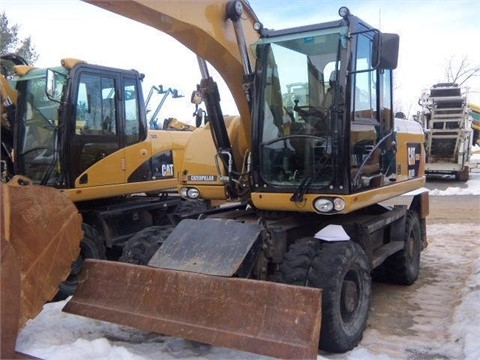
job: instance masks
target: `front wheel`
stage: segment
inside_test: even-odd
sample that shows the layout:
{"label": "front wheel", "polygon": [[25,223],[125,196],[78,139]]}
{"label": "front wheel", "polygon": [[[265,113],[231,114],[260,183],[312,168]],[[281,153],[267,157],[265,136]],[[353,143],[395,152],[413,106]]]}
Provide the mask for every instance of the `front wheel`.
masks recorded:
{"label": "front wheel", "polygon": [[101,259],[106,259],[106,251],[105,246],[97,231],[94,228],[87,224],[83,223],[82,228],[84,236],[80,244],[80,253],[77,259],[73,262],[70,273],[67,279],[59,285],[59,290],[54,299],[54,301],[63,300],[72,295],[77,287],[80,275],[83,268],[83,263],[86,258]]}
{"label": "front wheel", "polygon": [[365,252],[358,244],[351,242],[340,242],[326,243],[313,239],[308,241],[303,240],[291,246],[281,267],[282,276],[286,283],[313,287],[323,289],[322,298],[322,321],[319,348],[329,352],[342,353],[350,350],[357,346],[362,337],[367,321],[371,298],[371,280],[369,263]]}

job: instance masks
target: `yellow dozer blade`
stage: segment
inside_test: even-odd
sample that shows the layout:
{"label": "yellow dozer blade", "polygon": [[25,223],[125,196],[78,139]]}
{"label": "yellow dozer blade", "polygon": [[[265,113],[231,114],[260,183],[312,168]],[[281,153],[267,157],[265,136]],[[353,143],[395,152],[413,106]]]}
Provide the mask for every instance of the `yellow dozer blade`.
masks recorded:
{"label": "yellow dozer blade", "polygon": [[27,178],[15,177],[8,184],[0,183],[1,211],[1,265],[0,269],[1,309],[0,331],[1,335],[0,359],[16,358],[20,355],[15,353],[16,336],[28,320],[35,317],[42,309],[43,305],[55,295],[61,282],[66,279],[71,270],[71,264],[78,257],[80,250],[80,242],[83,236],[81,228],[82,218],[72,201],[64,194],[53,188],[30,184]]}
{"label": "yellow dozer blade", "polygon": [[197,273],[98,260],[86,259],[79,284],[73,297],[64,307],[63,311],[167,335],[181,337],[213,345],[231,348],[286,359],[313,359],[317,358],[321,318],[321,290],[317,289],[246,279],[206,275]]}

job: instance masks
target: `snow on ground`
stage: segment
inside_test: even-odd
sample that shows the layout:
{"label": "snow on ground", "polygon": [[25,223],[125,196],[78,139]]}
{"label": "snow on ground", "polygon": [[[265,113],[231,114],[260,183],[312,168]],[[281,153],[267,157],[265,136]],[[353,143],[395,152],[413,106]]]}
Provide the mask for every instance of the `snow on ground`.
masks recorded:
{"label": "snow on ground", "polygon": [[[369,322],[362,341],[358,347],[346,354],[321,354],[318,359],[358,360],[363,359],[385,360],[394,359],[480,359],[480,343],[478,339],[480,332],[480,239],[477,224],[454,226],[446,224],[428,225],[429,247],[423,252],[421,274],[418,281],[404,292],[397,288],[395,292],[399,299],[393,298],[393,307],[396,300],[409,311],[398,314],[398,327],[382,329],[374,327],[370,324],[385,315],[376,307],[381,305],[381,299],[373,299]],[[182,339],[158,335],[61,312],[65,302],[45,304],[43,311],[36,318],[29,321],[17,338],[17,350],[43,359],[56,360],[113,359],[117,360],[222,359],[268,359],[261,356],[207,345]],[[429,192],[435,196],[462,195],[480,195],[480,172],[473,172],[465,188],[448,188],[442,191],[435,189]],[[392,290],[375,284],[374,294],[381,294]]]}
{"label": "snow on ground", "polygon": [[429,196],[441,196],[464,195],[478,195],[480,192],[480,174],[476,173],[471,173],[470,178],[465,184],[467,188],[461,187],[449,187],[445,190],[434,189],[429,191]]}

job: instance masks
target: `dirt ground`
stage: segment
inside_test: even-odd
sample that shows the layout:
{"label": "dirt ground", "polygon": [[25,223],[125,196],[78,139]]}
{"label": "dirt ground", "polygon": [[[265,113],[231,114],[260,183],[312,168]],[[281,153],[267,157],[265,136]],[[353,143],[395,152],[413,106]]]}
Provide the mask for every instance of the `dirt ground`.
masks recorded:
{"label": "dirt ground", "polygon": [[480,196],[460,196],[430,196],[430,212],[427,220],[427,224],[445,224],[449,223],[454,224],[466,224],[478,222],[480,217]]}
{"label": "dirt ground", "polygon": [[[454,223],[459,224],[478,223],[480,216],[480,196],[460,196],[430,196],[430,212],[427,223],[430,224]],[[431,190],[445,190],[450,187],[455,187],[464,188],[468,186],[463,182],[452,181],[449,177],[440,177],[438,178],[431,178],[426,182],[426,187]]]}

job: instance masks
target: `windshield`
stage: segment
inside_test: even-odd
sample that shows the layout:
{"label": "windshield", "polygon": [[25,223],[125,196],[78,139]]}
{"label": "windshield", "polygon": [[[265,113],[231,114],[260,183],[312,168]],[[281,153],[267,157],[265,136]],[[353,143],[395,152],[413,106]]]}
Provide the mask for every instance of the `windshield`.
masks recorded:
{"label": "windshield", "polygon": [[45,72],[44,75],[19,82],[25,95],[22,102],[22,114],[19,126],[19,134],[20,132],[18,151],[19,163],[23,174],[31,179],[34,183],[47,184],[52,184],[57,180],[53,178],[59,172],[55,170],[55,146],[56,142],[58,109],[59,103],[49,100],[45,91]]}
{"label": "windshield", "polygon": [[334,120],[331,109],[336,97],[339,62],[339,51],[343,44],[343,34],[336,28],[334,33],[325,31],[316,35],[298,39],[290,38],[267,45],[268,51],[265,55],[266,71],[266,80],[264,84],[264,105],[261,150],[261,167],[264,180],[272,185],[291,185],[297,187],[321,188],[330,185],[333,179],[333,166],[335,159],[333,152],[336,142],[333,124]]}

